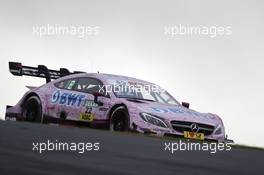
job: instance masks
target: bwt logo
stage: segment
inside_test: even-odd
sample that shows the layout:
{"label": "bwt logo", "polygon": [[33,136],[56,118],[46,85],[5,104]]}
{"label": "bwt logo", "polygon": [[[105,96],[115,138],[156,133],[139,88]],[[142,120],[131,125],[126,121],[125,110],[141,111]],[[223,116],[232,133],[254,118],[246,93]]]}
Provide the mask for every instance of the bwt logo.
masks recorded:
{"label": "bwt logo", "polygon": [[193,116],[197,116],[198,117],[203,115],[201,114],[199,114],[196,112],[184,109],[180,107],[170,108],[165,108],[167,109],[163,108],[157,107],[152,107],[152,110],[156,111],[154,112],[163,113],[170,113],[168,112],[179,114],[188,114]]}
{"label": "bwt logo", "polygon": [[56,103],[62,105],[74,106],[75,105],[79,107],[79,105],[80,107],[83,100],[84,102],[85,96],[85,95],[70,93],[60,93],[62,92],[58,90],[53,93],[51,101],[52,103]]}

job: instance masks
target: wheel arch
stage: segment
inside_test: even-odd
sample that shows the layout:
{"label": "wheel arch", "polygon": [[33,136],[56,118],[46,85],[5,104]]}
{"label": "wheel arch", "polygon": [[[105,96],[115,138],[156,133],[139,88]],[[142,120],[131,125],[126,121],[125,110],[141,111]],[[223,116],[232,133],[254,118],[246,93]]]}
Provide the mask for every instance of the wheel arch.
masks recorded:
{"label": "wheel arch", "polygon": [[108,120],[110,121],[111,116],[112,114],[117,108],[122,106],[125,107],[126,111],[127,110],[129,116],[129,112],[126,104],[122,103],[118,103],[120,104],[114,104],[116,105],[112,106],[108,114]]}
{"label": "wheel arch", "polygon": [[24,107],[25,103],[30,97],[35,96],[39,98],[40,102],[42,102],[42,101],[39,95],[35,92],[31,92],[25,96],[22,100],[21,105],[22,109]]}
{"label": "wheel arch", "polygon": [[[126,127],[127,125],[127,130],[131,130],[130,121],[131,121],[130,117],[130,113],[129,112],[128,107],[127,105],[123,103],[118,103],[120,104],[115,104],[110,110],[109,114],[108,115],[108,121],[110,129],[111,131],[111,124],[114,120],[115,119],[117,118],[115,117],[120,117],[120,111],[118,110],[123,110],[124,113],[126,113],[126,117],[124,118],[127,124]],[[120,109],[118,108],[122,107],[125,109]],[[113,113],[117,112],[117,115],[116,115]]]}
{"label": "wheel arch", "polygon": [[23,116],[24,110],[26,110],[26,106],[28,105],[28,100],[34,99],[33,100],[37,101],[40,113],[40,121],[38,122],[42,123],[44,120],[43,121],[44,117],[44,112],[42,100],[40,96],[41,95],[39,95],[35,92],[31,92],[27,94],[26,94],[22,100],[21,103],[21,117],[26,120]]}
{"label": "wheel arch", "polygon": [[40,100],[41,108],[42,115],[44,115],[45,110],[44,109],[43,105],[43,101],[39,94],[35,92],[31,92],[28,94],[22,99],[21,103],[21,107],[22,111],[21,109],[21,114],[22,116],[22,112],[25,106],[24,106],[26,102],[30,97],[35,96]]}

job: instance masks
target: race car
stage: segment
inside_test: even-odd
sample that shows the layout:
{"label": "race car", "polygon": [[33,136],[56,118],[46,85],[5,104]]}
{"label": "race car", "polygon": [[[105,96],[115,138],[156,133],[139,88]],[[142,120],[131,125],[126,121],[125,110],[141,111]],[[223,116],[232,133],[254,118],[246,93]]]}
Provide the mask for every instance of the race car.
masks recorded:
{"label": "race car", "polygon": [[29,76],[45,78],[47,83],[39,87],[27,87],[30,89],[15,106],[7,106],[6,111],[6,120],[18,120],[43,123],[50,122],[57,122],[61,123],[68,122],[73,122],[87,124],[94,127],[104,127],[112,131],[136,131],[142,133],[163,136],[168,136],[183,137],[188,139],[209,140],[220,142],[226,140],[224,124],[218,115],[210,113],[201,113],[189,108],[189,103],[184,102],[180,103],[164,89],[157,85],[149,82],[129,77],[117,75],[99,73],[71,72],[65,68],[60,68],[60,70],[52,70],[43,65],[39,65],[36,67],[25,66],[17,62],[9,62],[9,70],[13,75],[20,76],[24,75]]}

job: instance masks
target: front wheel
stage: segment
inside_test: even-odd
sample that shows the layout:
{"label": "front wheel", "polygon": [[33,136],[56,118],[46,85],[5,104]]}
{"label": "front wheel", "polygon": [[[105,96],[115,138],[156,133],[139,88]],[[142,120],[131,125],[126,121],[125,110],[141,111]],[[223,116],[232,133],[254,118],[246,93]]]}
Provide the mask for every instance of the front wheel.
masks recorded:
{"label": "front wheel", "polygon": [[123,106],[119,106],[121,107],[117,107],[112,113],[110,119],[110,131],[128,131],[129,129],[129,115],[127,109]]}
{"label": "front wheel", "polygon": [[35,122],[41,123],[43,119],[42,116],[42,108],[40,99],[36,96],[30,96],[25,102],[23,107],[22,116],[26,121]]}

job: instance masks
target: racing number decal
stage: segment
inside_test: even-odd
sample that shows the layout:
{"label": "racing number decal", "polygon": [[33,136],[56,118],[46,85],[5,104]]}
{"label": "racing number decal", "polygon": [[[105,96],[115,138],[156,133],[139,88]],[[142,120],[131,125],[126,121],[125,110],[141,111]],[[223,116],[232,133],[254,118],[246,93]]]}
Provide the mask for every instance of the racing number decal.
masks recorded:
{"label": "racing number decal", "polygon": [[92,107],[87,107],[85,113],[90,114],[91,114],[92,110]]}
{"label": "racing number decal", "polygon": [[90,122],[94,120],[94,115],[90,112],[92,112],[92,107],[88,107],[87,105],[85,113],[81,113],[80,115],[80,119],[82,120],[89,121]]}
{"label": "racing number decal", "polygon": [[184,131],[184,137],[187,138],[193,139],[204,140],[205,138],[204,139],[204,134],[202,133],[198,133],[186,131]]}

